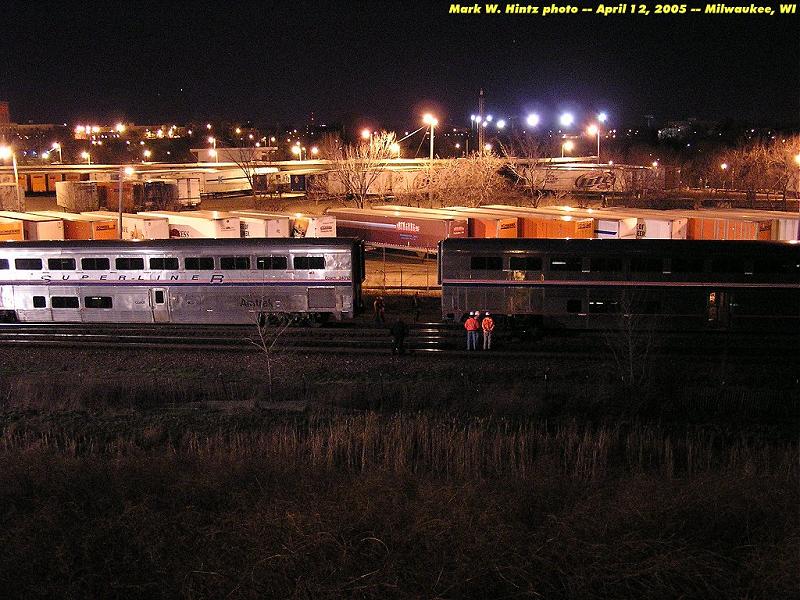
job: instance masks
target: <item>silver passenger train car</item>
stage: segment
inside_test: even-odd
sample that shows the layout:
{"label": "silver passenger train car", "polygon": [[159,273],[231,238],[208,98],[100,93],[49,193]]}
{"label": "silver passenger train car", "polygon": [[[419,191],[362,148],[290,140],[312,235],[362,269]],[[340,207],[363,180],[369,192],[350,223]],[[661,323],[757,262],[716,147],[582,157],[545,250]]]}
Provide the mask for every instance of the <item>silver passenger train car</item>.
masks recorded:
{"label": "silver passenger train car", "polygon": [[486,310],[535,327],[600,329],[619,325],[620,317],[636,319],[637,324],[677,330],[722,329],[800,331],[800,246],[782,242],[665,240],[447,239],[439,247],[439,274],[442,287],[442,310],[445,318],[461,319],[472,310]]}
{"label": "silver passenger train car", "polygon": [[130,241],[8,242],[0,245],[0,317],[8,321],[37,322],[99,322],[217,324],[246,324],[272,317],[300,317],[312,322],[352,318],[361,303],[361,286],[364,276],[364,253],[361,241],[344,238],[228,239]]}

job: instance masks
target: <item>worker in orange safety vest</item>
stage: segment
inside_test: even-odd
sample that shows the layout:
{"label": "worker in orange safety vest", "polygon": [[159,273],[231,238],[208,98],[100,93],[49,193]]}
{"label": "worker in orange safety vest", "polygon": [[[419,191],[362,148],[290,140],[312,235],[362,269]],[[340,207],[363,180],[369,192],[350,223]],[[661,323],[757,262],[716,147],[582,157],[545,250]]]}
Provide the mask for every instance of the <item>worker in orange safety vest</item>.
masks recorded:
{"label": "worker in orange safety vest", "polygon": [[491,345],[492,333],[494,329],[494,322],[489,313],[490,312],[486,312],[484,317],[481,322],[481,326],[483,333],[483,350],[491,350]]}
{"label": "worker in orange safety vest", "polygon": [[477,312],[470,312],[470,316],[465,322],[464,327],[467,333],[467,350],[477,350],[477,345],[479,326],[477,318]]}

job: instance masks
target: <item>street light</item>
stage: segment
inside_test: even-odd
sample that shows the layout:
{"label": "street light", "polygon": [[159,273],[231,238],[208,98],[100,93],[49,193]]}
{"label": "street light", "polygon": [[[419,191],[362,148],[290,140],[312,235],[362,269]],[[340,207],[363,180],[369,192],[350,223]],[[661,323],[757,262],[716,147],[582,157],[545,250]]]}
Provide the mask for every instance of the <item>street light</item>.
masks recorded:
{"label": "street light", "polygon": [[496,126],[498,130],[501,130],[505,128],[506,122],[505,120],[501,119],[497,121]]}
{"label": "street light", "polygon": [[149,160],[152,155],[152,154],[151,150],[147,149],[146,148],[143,152],[143,158],[142,162],[144,162],[147,160]]}
{"label": "street light", "polygon": [[564,158],[565,151],[566,152],[571,152],[574,148],[574,143],[570,140],[566,140],[568,141],[563,142],[561,148],[561,157]]}
{"label": "street light", "polygon": [[563,127],[567,127],[571,126],[574,122],[574,115],[571,113],[563,113],[560,117],[559,122]]}
{"label": "street light", "polygon": [[292,153],[298,156],[298,159],[302,161],[302,150],[301,146],[297,145],[293,145],[291,149]]}
{"label": "street light", "polygon": [[390,152],[398,157],[400,156],[401,148],[399,143],[395,142],[390,145]]}
{"label": "street light", "polygon": [[538,114],[534,113],[527,115],[526,124],[531,127],[537,127],[540,122],[540,118]]}
{"label": "street light", "polygon": [[90,153],[86,151],[82,151],[80,157],[81,155],[81,158],[87,161],[87,164],[91,165],[91,157]]}
{"label": "street light", "polygon": [[596,135],[597,143],[597,164],[600,165],[600,128],[595,124],[591,124],[587,129],[587,134],[591,136]]}
{"label": "street light", "polygon": [[608,118],[608,116],[606,112],[600,112],[597,116],[598,121],[602,123],[606,122]]}
{"label": "street light", "polygon": [[434,159],[434,130],[436,125],[438,125],[438,120],[434,116],[427,112],[423,117],[423,123],[430,126],[430,155],[431,167]]}
{"label": "street light", "polygon": [[361,134],[361,138],[365,140],[369,140],[371,136],[371,134],[370,130],[365,128],[366,129],[362,129]]}
{"label": "street light", "polygon": [[313,156],[317,156],[319,153],[319,149],[316,145],[311,148],[311,152]]}

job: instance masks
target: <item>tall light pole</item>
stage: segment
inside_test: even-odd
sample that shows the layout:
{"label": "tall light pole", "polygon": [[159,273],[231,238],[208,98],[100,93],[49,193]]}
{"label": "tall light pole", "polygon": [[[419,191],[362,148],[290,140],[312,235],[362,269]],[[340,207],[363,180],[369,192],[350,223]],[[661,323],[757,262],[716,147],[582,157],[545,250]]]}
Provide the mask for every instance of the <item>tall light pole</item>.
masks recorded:
{"label": "tall light pole", "polygon": [[432,178],[433,171],[434,151],[434,127],[438,124],[438,120],[434,116],[427,112],[423,117],[423,123],[429,125],[430,129],[430,162],[429,167],[428,190],[429,203],[432,205],[433,201]]}
{"label": "tall light pole", "polygon": [[427,112],[423,117],[423,123],[430,126],[430,154],[431,168],[433,163],[434,157],[434,129],[437,124],[438,126],[438,120],[434,116]]}
{"label": "tall light pole", "polygon": [[86,160],[88,165],[91,165],[91,156],[89,152],[88,151],[85,151],[81,152],[81,159],[82,157],[85,161]]}
{"label": "tall light pole", "polygon": [[561,157],[564,158],[565,152],[570,152],[574,149],[574,144],[571,140],[567,140],[561,144]]}
{"label": "tall light pole", "polygon": [[60,143],[58,142],[54,142],[51,147],[53,149],[58,151],[59,155],[59,163],[63,163],[62,147]]}
{"label": "tall light pole", "polygon": [[219,163],[218,157],[216,141],[216,138],[212,136],[208,137],[208,141],[212,146],[212,150],[211,154],[215,159],[215,163]]}
{"label": "tall light pole", "polygon": [[591,136],[596,134],[597,146],[597,153],[596,157],[598,166],[600,163],[600,128],[595,124],[591,124],[587,129],[587,133]]}
{"label": "tall light pole", "polygon": [[15,152],[11,146],[0,146],[0,160],[6,160],[11,157],[15,181],[17,200],[19,209],[22,209],[22,200],[20,196],[20,192],[18,168]]}

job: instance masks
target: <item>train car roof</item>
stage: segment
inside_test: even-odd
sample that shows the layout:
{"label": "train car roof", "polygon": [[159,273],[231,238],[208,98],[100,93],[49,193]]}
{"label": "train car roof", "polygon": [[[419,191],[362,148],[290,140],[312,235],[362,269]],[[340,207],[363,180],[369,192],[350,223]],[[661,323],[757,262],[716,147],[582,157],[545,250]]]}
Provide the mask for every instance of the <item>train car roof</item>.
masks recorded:
{"label": "train car roof", "polygon": [[7,249],[105,249],[120,248],[128,250],[133,249],[184,249],[200,247],[212,247],[216,248],[239,247],[277,246],[289,248],[306,246],[319,247],[331,246],[350,247],[360,242],[357,238],[344,237],[328,238],[243,238],[209,239],[202,238],[187,239],[137,240],[77,240],[55,241],[12,241],[0,242],[0,251]]}

